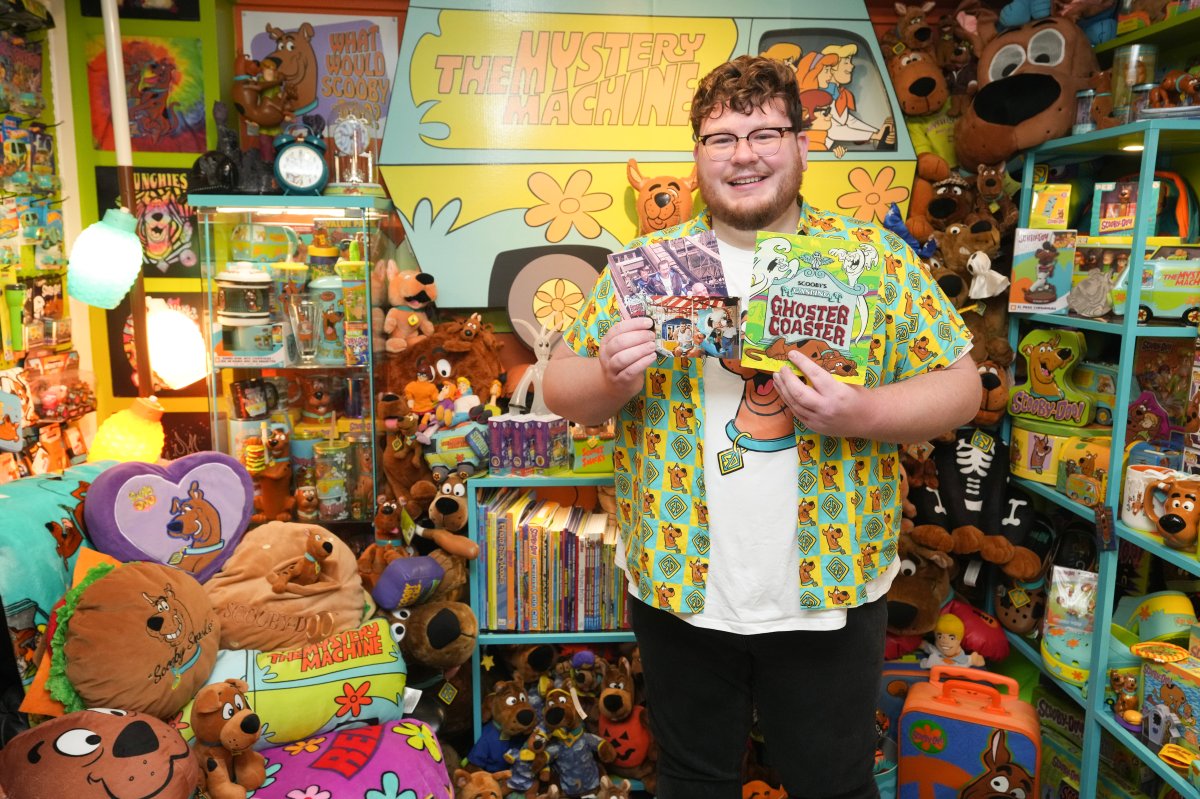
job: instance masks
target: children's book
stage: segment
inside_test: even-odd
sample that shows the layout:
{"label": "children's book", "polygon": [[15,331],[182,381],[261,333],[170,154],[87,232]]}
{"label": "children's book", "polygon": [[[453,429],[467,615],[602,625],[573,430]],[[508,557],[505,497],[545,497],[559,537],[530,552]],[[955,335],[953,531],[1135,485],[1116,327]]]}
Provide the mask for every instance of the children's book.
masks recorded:
{"label": "children's book", "polygon": [[1009,312],[1067,313],[1067,297],[1071,289],[1075,262],[1076,230],[1046,230],[1019,228],[1015,230],[1009,300]]}
{"label": "children's book", "polygon": [[656,296],[728,296],[715,233],[706,231],[693,235],[654,242],[608,255],[608,264],[622,312],[627,318],[648,315],[649,299]]}
{"label": "children's book", "polygon": [[786,354],[795,348],[801,351],[842,382],[864,385],[869,354],[871,311],[877,303],[885,255],[872,243],[759,231],[757,238],[749,295],[746,302],[741,365],[772,372],[791,364]]}

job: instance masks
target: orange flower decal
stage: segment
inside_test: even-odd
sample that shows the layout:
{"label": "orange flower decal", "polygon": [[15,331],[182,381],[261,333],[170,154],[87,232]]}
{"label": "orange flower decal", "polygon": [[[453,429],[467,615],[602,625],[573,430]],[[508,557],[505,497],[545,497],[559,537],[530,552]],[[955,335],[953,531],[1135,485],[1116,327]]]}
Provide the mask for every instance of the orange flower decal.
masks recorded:
{"label": "orange flower decal", "polygon": [[587,194],[592,178],[591,174],[584,170],[577,170],[568,179],[566,186],[561,188],[551,176],[543,172],[536,172],[530,175],[528,182],[529,189],[543,203],[527,209],[524,219],[528,226],[537,227],[550,223],[545,236],[550,243],[562,241],[574,226],[585,238],[594,239],[600,235],[601,227],[589,214],[608,208],[613,203],[610,195],[601,193]]}
{"label": "orange flower decal", "polygon": [[307,739],[294,742],[285,746],[284,750],[292,755],[298,755],[305,752],[311,753],[318,751],[320,744],[326,740],[324,736],[315,738]]}
{"label": "orange flower decal", "polygon": [[873,177],[862,167],[856,167],[848,174],[848,181],[857,190],[841,195],[836,201],[840,208],[849,210],[852,216],[867,222],[883,221],[892,203],[900,203],[909,197],[909,191],[907,187],[891,185],[897,174],[893,166],[885,166]]}
{"label": "orange flower decal", "polygon": [[359,715],[363,707],[373,703],[373,698],[367,696],[371,685],[370,681],[364,681],[357,690],[349,683],[343,683],[344,696],[334,698],[334,702],[340,706],[335,715],[341,717],[348,713],[355,717]]}
{"label": "orange flower decal", "polygon": [[549,329],[561,331],[565,330],[576,318],[585,298],[584,294],[575,283],[561,278],[555,278],[543,284],[535,293],[533,307],[535,318]]}

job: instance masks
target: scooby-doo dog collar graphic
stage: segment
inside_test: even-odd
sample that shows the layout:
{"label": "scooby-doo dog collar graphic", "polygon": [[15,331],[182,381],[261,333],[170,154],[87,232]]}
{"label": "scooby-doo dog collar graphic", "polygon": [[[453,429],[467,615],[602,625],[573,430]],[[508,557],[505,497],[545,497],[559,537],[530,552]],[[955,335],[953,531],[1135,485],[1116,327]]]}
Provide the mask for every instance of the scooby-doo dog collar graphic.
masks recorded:
{"label": "scooby-doo dog collar graphic", "polygon": [[974,171],[981,163],[994,164],[1051,139],[1067,134],[1073,124],[1076,92],[1087,87],[1090,77],[1099,70],[1096,57],[1084,31],[1073,21],[1057,17],[1040,19],[998,36],[987,45],[980,57],[978,72],[979,89],[966,113],[958,121],[955,128],[955,146],[961,167]]}

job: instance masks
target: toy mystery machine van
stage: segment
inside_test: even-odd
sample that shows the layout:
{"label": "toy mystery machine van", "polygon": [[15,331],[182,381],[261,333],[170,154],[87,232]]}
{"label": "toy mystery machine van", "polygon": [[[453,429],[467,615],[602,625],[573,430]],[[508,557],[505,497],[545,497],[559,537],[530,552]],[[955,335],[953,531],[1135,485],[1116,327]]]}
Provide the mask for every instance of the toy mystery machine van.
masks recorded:
{"label": "toy mystery machine van", "polygon": [[[1148,260],[1143,265],[1137,315],[1138,323],[1144,323],[1154,319],[1161,320],[1184,321],[1193,326],[1200,325],[1200,260]],[[1118,276],[1111,293],[1115,314],[1124,316],[1127,298],[1129,268]]]}
{"label": "toy mystery machine van", "polygon": [[831,104],[845,118],[810,153],[803,194],[814,206],[881,222],[892,201],[906,208],[916,160],[864,3],[799,0],[786,4],[761,0],[732,4],[710,0],[625,0],[600,4],[579,0],[505,0],[485,8],[465,0],[412,0],[408,11],[380,157],[381,171],[419,266],[437,278],[440,307],[507,308],[511,317],[564,330],[608,257],[638,235],[638,219],[627,163],[634,158],[641,177],[679,182],[688,179],[694,167],[689,105],[698,81],[714,67],[737,55],[770,53],[793,66],[809,103],[838,95],[854,101]]}

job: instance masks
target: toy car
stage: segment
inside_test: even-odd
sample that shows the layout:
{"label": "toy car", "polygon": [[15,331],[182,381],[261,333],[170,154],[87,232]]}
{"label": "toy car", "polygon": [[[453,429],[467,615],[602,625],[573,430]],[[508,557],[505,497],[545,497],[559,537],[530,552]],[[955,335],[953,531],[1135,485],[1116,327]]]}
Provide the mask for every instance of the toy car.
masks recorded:
{"label": "toy car", "polygon": [[490,450],[486,424],[471,421],[451,427],[439,429],[430,435],[430,442],[424,447],[424,456],[433,474],[435,481],[440,482],[453,471],[465,471],[470,475],[485,473],[488,468]]}
{"label": "toy car", "polygon": [[[1142,269],[1142,279],[1137,316],[1139,324],[1154,320],[1180,320],[1192,325],[1200,324],[1200,260],[1149,260],[1144,263]],[[1118,278],[1112,289],[1112,297],[1115,315],[1125,315],[1129,269],[1125,269]]]}

